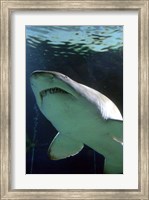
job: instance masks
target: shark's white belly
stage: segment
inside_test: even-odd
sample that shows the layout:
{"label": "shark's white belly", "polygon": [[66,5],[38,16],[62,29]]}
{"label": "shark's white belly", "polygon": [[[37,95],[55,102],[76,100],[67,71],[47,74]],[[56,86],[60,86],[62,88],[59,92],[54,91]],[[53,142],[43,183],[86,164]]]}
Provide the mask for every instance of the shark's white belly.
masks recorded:
{"label": "shark's white belly", "polygon": [[84,103],[76,101],[73,97],[70,97],[70,102],[68,98],[65,102],[65,96],[58,98],[58,94],[54,95],[48,95],[43,99],[43,103],[41,107],[41,111],[47,118],[55,127],[59,132],[67,134],[71,134],[75,132],[76,134],[82,130],[86,132],[90,132],[99,128],[99,125],[100,121],[103,121],[100,117],[99,113],[96,113],[96,111],[92,106],[88,107],[86,102]]}
{"label": "shark's white belly", "polygon": [[[112,139],[112,133],[115,131],[119,131],[119,123],[117,126],[116,121],[114,125],[110,127],[110,131],[109,133],[110,120],[104,120],[93,106],[88,106],[88,102],[79,102],[75,100],[75,98],[70,96],[70,101],[69,98],[65,99],[66,97],[61,95],[59,99],[57,94],[52,95],[50,94],[43,98],[41,107],[41,111],[46,117],[60,133],[67,134],[71,137],[76,139],[87,145],[99,153],[103,154],[107,158],[106,163],[112,168],[117,171],[121,171],[123,163],[123,149],[121,144]],[[116,161],[116,166],[114,165]]]}

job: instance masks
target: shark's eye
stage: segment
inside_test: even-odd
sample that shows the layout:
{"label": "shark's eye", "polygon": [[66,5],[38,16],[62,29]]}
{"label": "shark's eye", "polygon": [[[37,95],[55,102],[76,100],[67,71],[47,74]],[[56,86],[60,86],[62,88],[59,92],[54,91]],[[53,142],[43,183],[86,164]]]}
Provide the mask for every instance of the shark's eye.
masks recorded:
{"label": "shark's eye", "polygon": [[67,79],[68,77],[67,76],[62,74],[61,76],[63,79]]}
{"label": "shark's eye", "polygon": [[68,78],[65,74],[64,77],[66,80]]}

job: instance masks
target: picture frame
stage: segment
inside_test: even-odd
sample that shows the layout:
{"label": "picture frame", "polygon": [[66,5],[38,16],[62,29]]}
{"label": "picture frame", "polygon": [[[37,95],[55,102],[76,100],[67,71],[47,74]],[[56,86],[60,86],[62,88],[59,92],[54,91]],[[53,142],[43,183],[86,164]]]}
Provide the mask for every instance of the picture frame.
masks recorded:
{"label": "picture frame", "polygon": [[[148,38],[149,32],[149,18],[148,14],[149,10],[149,2],[141,0],[139,1],[127,1],[123,0],[111,1],[64,1],[31,1],[15,0],[13,1],[1,0],[1,101],[0,105],[1,109],[1,121],[0,125],[1,135],[0,139],[1,143],[1,199],[73,199],[139,199],[141,200],[148,199],[148,162],[149,164],[148,155],[149,151],[148,142],[148,134],[149,122],[148,109],[149,105],[148,74],[149,42]],[[59,11],[63,10],[65,11],[86,10],[90,12],[111,10],[124,10],[129,11],[137,10],[139,19],[139,64],[138,68],[139,72],[139,79],[138,86],[139,94],[138,98],[139,102],[139,118],[138,122],[139,128],[138,138],[139,142],[139,170],[138,174],[139,180],[139,184],[138,189],[123,190],[85,189],[32,189],[28,190],[20,189],[11,189],[11,180],[12,176],[11,171],[11,150],[12,146],[11,141],[11,126],[12,122],[11,107],[11,97],[12,93],[10,88],[11,84],[11,78],[13,74],[11,67],[11,59],[13,55],[11,51],[12,40],[11,35],[11,16],[14,11],[32,11],[34,10],[52,11],[56,10]]]}

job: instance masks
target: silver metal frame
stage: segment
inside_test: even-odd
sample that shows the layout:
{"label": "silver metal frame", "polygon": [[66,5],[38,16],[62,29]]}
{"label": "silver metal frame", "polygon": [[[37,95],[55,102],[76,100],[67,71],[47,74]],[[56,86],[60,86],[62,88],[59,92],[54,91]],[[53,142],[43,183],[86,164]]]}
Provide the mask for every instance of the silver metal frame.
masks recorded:
{"label": "silver metal frame", "polygon": [[[32,0],[28,1],[24,0],[0,0],[1,10],[1,57],[0,80],[0,92],[1,96],[0,107],[1,111],[0,116],[1,123],[0,124],[1,160],[0,158],[1,164],[1,195],[0,199],[58,199],[95,199],[135,199],[142,200],[149,199],[148,193],[149,191],[149,169],[148,167],[149,161],[148,157],[149,153],[149,115],[148,111],[149,105],[149,73],[148,71],[149,65],[148,63],[149,59],[149,1],[147,0],[97,0],[63,0],[65,1],[57,0],[53,1],[47,0],[39,0],[41,1]],[[10,174],[11,159],[10,155],[11,139],[11,116],[10,109],[11,93],[10,89],[11,77],[11,64],[10,60],[11,56],[10,48],[11,44],[10,35],[11,14],[17,10],[21,11],[28,10],[58,10],[56,11],[67,10],[71,11],[76,10],[86,10],[90,11],[105,10],[137,10],[139,17],[139,81],[138,85],[139,91],[139,141],[139,189],[135,190],[91,190],[93,189],[85,190],[20,190],[12,190],[10,183],[11,179]]]}

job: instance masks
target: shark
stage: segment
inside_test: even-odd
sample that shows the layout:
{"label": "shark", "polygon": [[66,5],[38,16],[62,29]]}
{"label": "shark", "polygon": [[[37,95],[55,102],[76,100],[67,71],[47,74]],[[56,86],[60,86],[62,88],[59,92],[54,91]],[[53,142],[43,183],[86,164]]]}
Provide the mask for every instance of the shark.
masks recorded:
{"label": "shark", "polygon": [[92,88],[77,82],[69,77],[61,73],[53,71],[49,71],[37,70],[32,73],[30,77],[30,82],[38,107],[41,112],[52,124],[56,128],[58,132],[52,141],[48,149],[48,155],[51,160],[55,160],[64,159],[77,154],[81,151],[85,144],[105,157],[104,170],[105,174],[123,174],[123,119],[121,114],[119,110],[115,104],[108,97]]}

